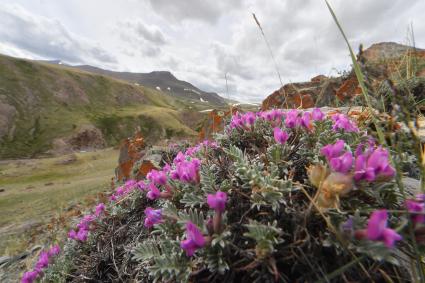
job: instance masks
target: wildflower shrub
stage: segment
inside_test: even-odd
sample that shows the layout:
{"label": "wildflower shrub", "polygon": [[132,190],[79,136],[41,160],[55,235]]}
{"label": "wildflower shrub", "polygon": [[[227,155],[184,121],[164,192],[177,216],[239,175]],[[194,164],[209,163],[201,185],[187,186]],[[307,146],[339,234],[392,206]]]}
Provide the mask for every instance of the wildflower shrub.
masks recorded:
{"label": "wildflower shrub", "polygon": [[423,239],[420,232],[424,223],[424,197],[406,192],[410,199],[406,201],[394,179],[396,172],[391,162],[390,153],[344,114],[338,114],[328,117],[319,109],[304,112],[293,109],[241,114],[236,112],[223,134],[216,135],[214,142],[204,142],[189,148],[172,147],[162,153],[161,167],[151,171],[145,180],[130,180],[116,189],[107,205],[99,204],[94,214],[84,217],[70,233],[62,255],[46,274],[47,281],[125,281],[136,280],[144,282],[311,282],[316,280],[379,281],[391,279],[395,282],[409,282],[413,280],[411,269],[415,262],[416,249]]}

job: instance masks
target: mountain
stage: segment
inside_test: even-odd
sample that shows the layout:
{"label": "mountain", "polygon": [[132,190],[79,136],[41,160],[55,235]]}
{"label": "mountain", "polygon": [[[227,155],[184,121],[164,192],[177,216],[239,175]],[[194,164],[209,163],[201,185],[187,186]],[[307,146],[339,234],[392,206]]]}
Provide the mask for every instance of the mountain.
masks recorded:
{"label": "mountain", "polygon": [[[47,152],[53,152],[65,150],[79,150],[114,145],[139,130],[148,142],[154,142],[162,138],[196,136],[194,129],[202,114],[198,111],[211,107],[211,103],[184,100],[168,95],[154,89],[63,65],[21,59],[0,55],[0,159],[29,157]],[[168,78],[178,80],[168,73]],[[160,78],[167,78],[160,73]]]}
{"label": "mountain", "polygon": [[[132,83],[149,87],[160,91],[173,97],[204,102],[219,106],[223,106],[227,104],[224,98],[220,97],[217,93],[203,91],[188,82],[177,79],[173,74],[167,71],[155,71],[148,73],[117,72],[115,72],[88,65],[78,65],[76,66],[69,66],[71,67],[93,73],[107,76]],[[61,60],[54,60],[52,61],[44,61],[53,64],[62,64]]]}
{"label": "mountain", "polygon": [[[416,96],[420,102],[422,95],[425,99],[425,71],[425,50],[392,42],[384,42],[374,44],[364,50],[361,46],[357,58],[363,72],[370,83],[369,87],[377,91],[381,88],[382,82],[389,79],[394,83],[396,87],[400,83],[408,83]],[[350,72],[337,77],[328,77],[319,75],[306,82],[294,83],[290,83],[285,85],[271,94],[262,102],[262,110],[280,107],[296,107],[309,108],[315,106],[335,106],[350,102],[361,93],[355,73],[352,69]],[[412,81],[414,77],[419,78]]]}

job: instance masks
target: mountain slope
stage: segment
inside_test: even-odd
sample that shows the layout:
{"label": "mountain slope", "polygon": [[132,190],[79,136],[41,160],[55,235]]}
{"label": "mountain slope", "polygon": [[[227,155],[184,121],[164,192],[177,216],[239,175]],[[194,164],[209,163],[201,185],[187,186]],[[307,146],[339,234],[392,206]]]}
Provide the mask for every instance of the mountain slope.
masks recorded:
{"label": "mountain slope", "polygon": [[226,105],[225,100],[216,93],[208,92],[203,91],[188,82],[177,79],[173,74],[167,71],[156,71],[148,73],[115,72],[87,65],[72,66],[76,68],[93,73],[105,75],[130,82],[153,88],[158,88],[165,93],[179,98],[200,101],[205,101],[219,106]]}
{"label": "mountain slope", "polygon": [[196,112],[196,104],[188,104],[157,91],[100,75],[93,74],[63,66],[37,62],[9,57],[0,55],[0,158],[9,158],[26,157],[46,152],[58,144],[66,144],[75,139],[83,145],[68,145],[75,149],[80,149],[85,145],[90,146],[90,142],[85,144],[83,139],[88,135],[100,136],[100,144],[107,145],[112,145],[133,134],[138,128],[149,141],[176,136],[196,135],[194,131],[184,123],[185,117],[192,112]]}

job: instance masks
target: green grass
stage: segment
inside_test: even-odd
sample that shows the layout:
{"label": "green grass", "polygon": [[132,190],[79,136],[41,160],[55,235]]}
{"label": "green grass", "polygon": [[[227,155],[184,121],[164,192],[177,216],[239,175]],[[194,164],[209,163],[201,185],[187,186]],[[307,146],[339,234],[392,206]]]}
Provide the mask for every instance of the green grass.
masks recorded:
{"label": "green grass", "polygon": [[70,137],[80,125],[91,124],[98,126],[103,133],[107,135],[106,139],[109,145],[115,145],[121,140],[133,134],[136,128],[140,127],[147,140],[157,140],[161,138],[169,138],[173,136],[194,135],[193,131],[178,118],[181,111],[196,111],[213,107],[206,103],[187,101],[173,98],[155,90],[141,86],[136,86],[130,83],[65,67],[18,59],[0,55],[0,102],[13,106],[17,112],[15,120],[9,129],[10,135],[0,140],[0,158],[6,159],[37,156],[51,148],[52,141],[56,138]]}
{"label": "green grass", "polygon": [[[71,205],[83,200],[85,196],[89,196],[101,191],[110,190],[110,179],[113,175],[114,169],[117,163],[118,151],[113,149],[106,149],[100,151],[85,153],[76,153],[77,159],[74,163],[63,165],[58,163],[66,157],[61,157],[4,162],[0,164],[0,187],[6,191],[0,193],[0,209],[2,217],[0,219],[0,254],[18,249],[20,245],[16,245],[16,238],[21,233],[20,228],[26,223],[33,221],[44,223]],[[25,237],[18,240],[19,244]]]}

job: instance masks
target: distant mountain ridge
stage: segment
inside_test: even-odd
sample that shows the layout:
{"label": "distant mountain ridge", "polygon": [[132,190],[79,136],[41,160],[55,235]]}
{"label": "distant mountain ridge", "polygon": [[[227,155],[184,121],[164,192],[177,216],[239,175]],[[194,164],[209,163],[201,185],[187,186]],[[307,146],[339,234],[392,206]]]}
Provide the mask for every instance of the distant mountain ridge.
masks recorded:
{"label": "distant mountain ridge", "polygon": [[[155,71],[148,73],[120,72],[107,70],[89,65],[74,65],[76,66],[66,65],[70,67],[86,71],[91,73],[103,75],[122,80],[135,84],[141,85],[162,91],[164,93],[178,98],[208,102],[215,105],[222,106],[226,104],[226,102],[224,98],[213,92],[207,92],[200,89],[188,82],[177,79],[170,71]],[[48,61],[42,61],[52,64],[57,64],[61,65],[65,63],[59,60],[50,60]]]}

